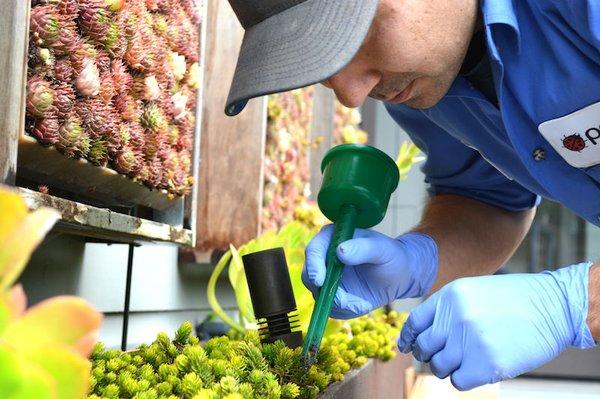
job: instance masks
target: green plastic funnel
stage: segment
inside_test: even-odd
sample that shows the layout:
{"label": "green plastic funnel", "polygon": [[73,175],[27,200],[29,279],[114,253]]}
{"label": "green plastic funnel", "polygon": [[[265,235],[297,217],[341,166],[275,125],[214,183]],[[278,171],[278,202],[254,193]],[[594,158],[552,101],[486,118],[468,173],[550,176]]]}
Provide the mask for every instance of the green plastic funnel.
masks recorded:
{"label": "green plastic funnel", "polygon": [[374,226],[383,220],[391,195],[398,186],[399,178],[399,170],[394,160],[378,149],[364,145],[347,144],[335,147],[328,152],[324,158],[321,167],[323,174],[322,186],[318,196],[318,204],[324,215],[334,222],[335,228],[326,257],[326,275],[324,283],[318,294],[303,348],[303,354],[307,365],[311,364],[317,354],[343,270],[344,264],[336,257],[336,248],[343,242],[352,238],[356,227],[367,228]]}
{"label": "green plastic funnel", "polygon": [[357,212],[356,227],[365,228],[373,227],[382,221],[386,213],[390,197],[397,187],[399,180],[399,170],[393,159],[383,152],[373,147],[365,145],[347,144],[337,146],[330,150],[323,159],[321,166],[323,181],[318,197],[318,205],[325,216],[332,221],[336,222],[341,219],[341,210],[348,205],[354,206]]}

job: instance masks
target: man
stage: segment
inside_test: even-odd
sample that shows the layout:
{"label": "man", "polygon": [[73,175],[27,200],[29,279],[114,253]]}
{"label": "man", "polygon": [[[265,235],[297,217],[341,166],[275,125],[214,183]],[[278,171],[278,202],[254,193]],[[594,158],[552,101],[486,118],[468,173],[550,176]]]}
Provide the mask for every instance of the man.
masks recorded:
{"label": "man", "polygon": [[[600,2],[596,0],[286,0],[229,0],[246,31],[226,110],[230,116],[240,112],[248,98],[320,82],[334,90],[340,102],[350,107],[360,106],[368,95],[384,102],[390,114],[428,156],[424,168],[431,196],[419,226],[395,239],[365,229],[337,248],[337,256],[347,265],[337,294],[332,317],[352,318],[399,299],[433,294],[411,313],[399,340],[399,349],[431,364],[432,373],[441,378],[450,377],[456,388],[463,390],[517,376],[551,360],[568,347],[591,348],[600,340],[600,265],[588,262],[540,274],[475,277],[493,274],[515,251],[530,227],[540,196],[559,202],[598,227],[600,223]],[[324,258],[333,228],[325,227],[309,244],[304,274],[304,283],[316,294],[325,277]]]}

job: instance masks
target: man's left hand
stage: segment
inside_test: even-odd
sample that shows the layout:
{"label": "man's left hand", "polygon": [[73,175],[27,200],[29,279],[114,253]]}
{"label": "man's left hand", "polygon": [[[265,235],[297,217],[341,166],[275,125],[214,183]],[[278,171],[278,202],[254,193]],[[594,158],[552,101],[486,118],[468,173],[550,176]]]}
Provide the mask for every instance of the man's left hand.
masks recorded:
{"label": "man's left hand", "polygon": [[464,278],[450,283],[429,298],[412,312],[403,329],[399,341],[399,349],[405,353],[412,351],[417,360],[430,363],[432,371],[439,378],[451,377],[453,385],[460,390],[468,390],[478,386],[511,378],[536,368],[554,358],[568,347],[589,348],[596,345],[586,321],[588,310],[588,287],[590,263],[584,263],[555,271],[536,274],[521,274]]}

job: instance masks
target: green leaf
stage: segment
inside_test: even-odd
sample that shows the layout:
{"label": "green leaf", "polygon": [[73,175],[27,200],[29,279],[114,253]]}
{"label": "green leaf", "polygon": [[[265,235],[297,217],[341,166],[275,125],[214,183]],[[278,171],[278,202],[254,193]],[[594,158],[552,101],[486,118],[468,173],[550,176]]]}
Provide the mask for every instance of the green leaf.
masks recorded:
{"label": "green leaf", "polygon": [[405,180],[413,165],[424,160],[424,157],[418,156],[422,153],[419,148],[411,142],[405,141],[400,147],[396,162],[398,166],[399,171],[401,180]]}
{"label": "green leaf", "polygon": [[[20,220],[12,220],[16,224],[2,223],[1,227],[8,229],[8,236],[7,231],[3,231],[0,236],[4,236],[0,244],[0,289],[5,290],[9,288],[17,279],[26,265],[32,253],[42,240],[46,234],[59,218],[58,212],[49,208],[41,208],[31,213],[27,214]],[[0,209],[8,210],[12,208],[3,208],[4,204],[0,204]],[[12,212],[6,211],[2,214],[8,214]],[[0,198],[4,195],[0,191]]]}
{"label": "green leaf", "polygon": [[41,302],[28,310],[25,314],[12,321],[5,329],[3,339],[19,350],[26,350],[33,345],[45,346],[64,345],[79,351],[82,356],[88,356],[95,341],[95,336],[102,320],[102,315],[91,307],[87,302],[80,298],[67,296],[59,296]]}
{"label": "green leaf", "polygon": [[230,265],[230,278],[235,294],[239,310],[243,317],[250,322],[255,322],[255,319],[248,286],[246,279],[242,260],[240,255],[234,246],[230,245],[230,250],[232,254],[232,257]]}
{"label": "green leaf", "polygon": [[231,259],[232,255],[231,251],[227,251],[220,259],[211,275],[207,288],[207,297],[209,304],[216,315],[218,315],[223,321],[236,330],[240,332],[244,332],[244,327],[236,322],[223,310],[218,301],[216,295],[216,285],[218,278],[222,271],[228,264]]}
{"label": "green leaf", "polygon": [[60,399],[57,395],[57,382],[52,379],[51,375],[41,368],[21,358],[13,348],[6,344],[0,343],[0,391],[3,399]]}
{"label": "green leaf", "polygon": [[87,359],[81,356],[76,352],[66,347],[55,347],[38,347],[30,351],[26,354],[27,360],[37,365],[50,374],[57,384],[57,398],[64,399],[80,399],[86,396],[88,388],[91,365]]}

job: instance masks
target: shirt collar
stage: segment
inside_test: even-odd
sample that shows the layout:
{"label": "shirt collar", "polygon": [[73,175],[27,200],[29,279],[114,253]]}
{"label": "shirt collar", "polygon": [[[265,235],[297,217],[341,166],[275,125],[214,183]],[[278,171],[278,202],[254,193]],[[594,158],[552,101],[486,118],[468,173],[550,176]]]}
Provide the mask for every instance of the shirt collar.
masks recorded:
{"label": "shirt collar", "polygon": [[485,25],[487,26],[492,33],[494,31],[493,26],[499,24],[508,26],[512,28],[519,51],[520,51],[520,31],[514,0],[481,0],[481,8]]}

